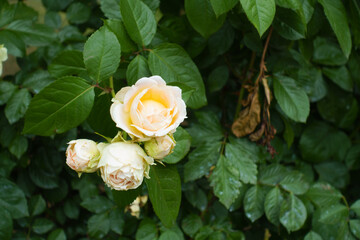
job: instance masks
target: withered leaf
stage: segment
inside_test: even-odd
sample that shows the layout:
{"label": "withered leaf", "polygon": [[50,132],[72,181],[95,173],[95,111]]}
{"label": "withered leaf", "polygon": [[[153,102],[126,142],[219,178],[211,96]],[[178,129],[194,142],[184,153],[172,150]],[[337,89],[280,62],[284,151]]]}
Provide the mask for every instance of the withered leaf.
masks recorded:
{"label": "withered leaf", "polygon": [[260,123],[261,105],[259,101],[257,88],[253,94],[251,94],[251,104],[244,109],[240,112],[238,117],[234,122],[232,126],[232,132],[233,132],[235,136],[240,137],[246,136],[254,131],[259,123]]}

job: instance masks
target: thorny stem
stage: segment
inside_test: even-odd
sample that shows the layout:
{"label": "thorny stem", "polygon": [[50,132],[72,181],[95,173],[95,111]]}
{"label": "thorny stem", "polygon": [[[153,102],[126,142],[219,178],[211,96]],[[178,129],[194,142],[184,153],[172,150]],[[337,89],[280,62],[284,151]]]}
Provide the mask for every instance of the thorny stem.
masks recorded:
{"label": "thorny stem", "polygon": [[113,77],[111,75],[109,82],[111,90],[112,97],[115,98],[115,94],[113,81]]}

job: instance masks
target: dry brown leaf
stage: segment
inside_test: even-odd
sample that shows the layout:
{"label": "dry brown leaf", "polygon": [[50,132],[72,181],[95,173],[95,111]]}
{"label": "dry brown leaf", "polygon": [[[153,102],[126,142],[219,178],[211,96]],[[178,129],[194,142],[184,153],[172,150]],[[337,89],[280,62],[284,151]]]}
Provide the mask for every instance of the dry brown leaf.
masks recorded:
{"label": "dry brown leaf", "polygon": [[246,136],[254,131],[259,123],[260,123],[261,105],[259,101],[258,95],[258,91],[256,90],[254,94],[249,94],[248,100],[252,99],[251,100],[251,104],[241,111],[240,112],[238,117],[234,122],[232,126],[232,132],[233,132],[235,136],[240,137]]}
{"label": "dry brown leaf", "polygon": [[262,78],[262,83],[264,88],[267,101],[267,102],[270,107],[271,99],[271,92],[269,87],[268,84],[267,78]]}
{"label": "dry brown leaf", "polygon": [[250,135],[249,138],[251,141],[255,142],[259,140],[260,140],[263,135],[265,131],[266,126],[265,125],[264,123],[263,123],[260,128],[261,129],[259,129],[255,132]]}

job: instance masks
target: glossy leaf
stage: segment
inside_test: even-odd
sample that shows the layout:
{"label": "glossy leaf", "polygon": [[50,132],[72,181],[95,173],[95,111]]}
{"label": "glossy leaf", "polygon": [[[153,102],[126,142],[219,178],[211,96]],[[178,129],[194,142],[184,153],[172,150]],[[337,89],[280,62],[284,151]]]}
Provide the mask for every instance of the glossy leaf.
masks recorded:
{"label": "glossy leaf", "polygon": [[334,31],[343,52],[347,58],[349,57],[351,50],[352,46],[351,35],[346,14],[346,11],[341,1],[342,0],[319,0],[319,3],[324,7],[324,11],[327,18],[333,30]]}
{"label": "glossy leaf", "polygon": [[178,214],[180,206],[181,198],[181,182],[180,177],[175,166],[168,165],[165,167],[158,165],[156,166],[152,166],[150,172],[150,179],[145,180],[148,188],[149,194],[150,199],[155,212],[162,222],[166,227],[170,227],[174,224]]}
{"label": "glossy leaf", "polygon": [[117,69],[120,62],[121,48],[119,43],[114,33],[110,31],[105,27],[102,27],[93,34],[91,36],[85,43],[83,55],[84,61],[85,66],[91,78],[93,78],[96,82],[100,82],[107,79],[113,75]]}
{"label": "glossy leaf", "polygon": [[93,86],[90,85],[81,78],[73,77],[64,77],[54,82],[42,90],[39,94],[35,96],[31,102],[25,117],[24,133],[34,133],[40,135],[48,136],[57,133],[62,133],[80,124],[90,114],[94,99],[94,95]]}
{"label": "glossy leaf", "polygon": [[[194,29],[198,32],[205,38],[207,38],[216,32],[223,24],[225,20],[226,14],[217,17],[210,0],[185,0],[185,7],[186,15],[190,23]],[[224,4],[224,0],[220,3]],[[201,11],[197,10],[201,9]]]}
{"label": "glossy leaf", "polygon": [[210,178],[210,184],[214,189],[214,194],[219,198],[220,202],[224,204],[228,209],[238,196],[240,192],[241,183],[238,179],[240,174],[236,165],[236,159],[232,158],[228,158],[221,154],[220,157],[214,170]]}
{"label": "glossy leaf", "polygon": [[154,15],[148,6],[139,0],[120,0],[120,10],[123,18],[124,24],[128,33],[133,41],[142,46],[146,46],[150,44],[156,32],[156,21]]}
{"label": "glossy leaf", "polygon": [[302,89],[298,87],[294,79],[279,75],[274,79],[274,90],[275,96],[281,108],[285,113],[288,117],[295,121],[304,123],[307,119],[310,112],[310,105],[309,100],[306,94]]}
{"label": "glossy leaf", "polygon": [[288,232],[295,231],[299,230],[303,225],[307,217],[307,212],[305,207],[302,201],[293,194],[291,192],[287,199],[284,200],[281,206],[280,211],[280,221],[282,225],[286,228]]}
{"label": "glossy leaf", "polygon": [[254,26],[257,30],[260,36],[261,37],[270,26],[274,18],[276,9],[275,1],[273,0],[261,0],[257,1],[247,0],[240,0],[240,2],[249,20]]}

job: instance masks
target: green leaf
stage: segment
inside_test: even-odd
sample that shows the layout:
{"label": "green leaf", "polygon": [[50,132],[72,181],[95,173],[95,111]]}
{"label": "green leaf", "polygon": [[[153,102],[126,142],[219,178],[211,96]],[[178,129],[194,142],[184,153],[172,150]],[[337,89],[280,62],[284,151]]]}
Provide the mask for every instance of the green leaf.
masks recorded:
{"label": "green leaf", "polygon": [[123,210],[119,208],[116,208],[111,211],[110,212],[110,229],[116,233],[120,235],[122,235],[123,234],[125,221]]}
{"label": "green leaf", "polygon": [[[127,32],[126,31],[125,27],[122,21],[117,19],[108,19],[110,20],[105,20],[104,23],[109,30],[113,32],[116,36],[121,46],[121,51],[124,52],[131,52],[136,51],[137,48],[135,44],[131,39]],[[101,2],[105,2],[107,1],[103,1]]]}
{"label": "green leaf", "polygon": [[47,11],[44,18],[44,23],[50,27],[57,29],[59,29],[61,26],[61,17],[59,13],[51,11]]}
{"label": "green leaf", "polygon": [[255,185],[250,188],[246,193],[245,197],[244,198],[244,205],[245,215],[253,222],[254,222],[261,217],[264,213],[264,204],[266,193],[265,189],[263,187],[259,185]]}
{"label": "green leaf", "polygon": [[346,91],[352,92],[353,90],[353,82],[350,74],[348,70],[345,66],[343,66],[339,68],[323,68],[322,70],[324,74],[325,75],[336,84]]}
{"label": "green leaf", "polygon": [[25,54],[25,49],[26,47],[24,42],[21,37],[16,33],[5,29],[0,32],[0,38],[5,47],[8,49],[8,53],[17,57],[23,57]]}
{"label": "green leaf", "polygon": [[350,208],[352,210],[356,213],[357,216],[360,216],[360,200],[358,200],[352,204]]}
{"label": "green leaf", "polygon": [[32,100],[25,116],[25,124],[23,132],[26,133],[31,133],[44,136],[48,136],[57,133],[62,133],[78,125],[87,118],[90,112],[94,101],[94,95],[93,86],[89,85],[85,80],[75,77],[64,77],[58,80],[57,80],[45,88],[38,94]]}
{"label": "green leaf", "polygon": [[31,216],[35,216],[40,214],[44,212],[46,208],[46,203],[44,199],[41,195],[34,195],[36,196],[32,196],[29,202],[29,212]]}
{"label": "green leaf", "polygon": [[279,188],[280,187],[275,187],[270,191],[269,191],[265,198],[264,206],[265,214],[268,220],[275,225],[278,226],[280,222],[279,223],[280,210],[283,199],[283,197]]}
{"label": "green leaf", "polygon": [[134,59],[133,58],[128,66],[126,73],[126,79],[129,86],[134,85],[139,79],[143,77],[147,77],[151,76],[151,73],[149,69],[148,63],[146,58],[141,55],[137,55]]}
{"label": "green leaf", "polygon": [[[332,157],[336,159],[342,160],[344,158],[347,151],[350,148],[351,144],[350,140],[347,135],[343,132],[323,122],[315,121],[306,127],[301,136],[299,145],[303,159],[307,161],[314,162],[322,162],[331,158]],[[326,141],[323,140],[326,139]]]}
{"label": "green leaf", "polygon": [[351,52],[352,44],[351,39],[351,35],[348,23],[346,11],[343,5],[341,0],[319,0],[319,3],[324,7],[324,11],[327,18],[337,38],[343,52],[348,59]]}
{"label": "green leaf", "polygon": [[309,184],[305,178],[304,174],[300,173],[302,172],[295,171],[293,171],[291,172],[281,180],[280,184],[284,189],[289,191],[297,195],[299,195],[303,194],[307,192],[309,188]]}
{"label": "green leaf", "polygon": [[229,22],[226,21],[220,29],[215,33],[211,36],[209,37],[208,42],[208,46],[209,52],[211,56],[216,56],[224,54],[231,48],[235,39],[235,32],[232,26]]}
{"label": "green leaf", "polygon": [[343,65],[347,62],[347,58],[341,50],[338,45],[338,44],[331,41],[325,38],[317,37],[313,42],[314,46],[313,57],[313,61],[320,64],[332,66],[339,66]]}
{"label": "green leaf", "polygon": [[13,94],[7,103],[7,104],[5,108],[5,114],[10,124],[12,124],[16,122],[25,115],[25,113],[29,105],[31,100],[31,96],[27,89],[20,89]]}
{"label": "green leaf", "polygon": [[187,190],[183,193],[185,193],[185,196],[188,202],[194,207],[200,210],[200,211],[204,211],[206,209],[208,202],[207,197],[204,191],[200,188],[193,182],[191,183],[187,183],[184,188]]}
{"label": "green leaf", "polygon": [[350,229],[353,235],[357,237],[358,238],[360,238],[360,220],[356,219],[352,219],[354,220],[350,220]]}
{"label": "green leaf", "polygon": [[345,164],[341,162],[335,161],[331,161],[333,162],[327,162],[321,163],[316,165],[315,168],[319,175],[319,180],[327,182],[333,185],[334,187],[339,188],[344,188],[349,182],[350,178],[348,170]]}
{"label": "green leaf", "polygon": [[105,213],[96,214],[89,218],[87,226],[89,236],[95,238],[99,239],[103,239],[106,236],[110,229],[110,224],[109,213],[107,212],[103,212]]}
{"label": "green leaf", "polygon": [[32,230],[36,233],[39,234],[43,234],[49,232],[55,225],[51,220],[44,218],[36,218],[32,226]]}
{"label": "green leaf", "polygon": [[123,18],[124,24],[128,33],[133,41],[142,46],[146,46],[150,44],[156,32],[156,26],[157,26],[156,22],[155,17],[150,8],[140,0],[120,0],[120,10]]}
{"label": "green leaf", "polygon": [[12,235],[13,228],[13,224],[12,220],[11,215],[5,208],[0,208],[0,239],[5,240],[10,240]]}
{"label": "green leaf", "polygon": [[251,0],[240,0],[240,2],[250,22],[254,25],[258,32],[260,36],[261,37],[270,26],[274,18],[276,9],[275,0],[259,0],[255,1]]}
{"label": "green leaf", "polygon": [[[211,5],[210,0],[185,0],[185,9],[186,15],[192,27],[198,32],[205,38],[209,37],[213,34],[218,31],[223,24],[226,18],[226,14],[217,17]],[[220,2],[223,3],[223,1]],[[201,9],[201,11],[198,10]]]}
{"label": "green leaf", "polygon": [[66,15],[67,18],[70,23],[81,24],[86,22],[89,18],[91,13],[91,9],[86,5],[80,2],[74,2],[67,8]]}
{"label": "green leaf", "polygon": [[87,72],[86,71],[85,66],[83,62],[83,56],[82,52],[75,50],[66,50],[61,52],[54,58],[49,66],[48,70],[53,77],[58,78],[63,76],[74,75],[82,75]]}
{"label": "green leaf", "polygon": [[83,201],[82,201],[80,205],[85,208],[89,211],[95,213],[101,213],[106,211],[110,209],[113,205],[113,203],[107,198],[103,196],[96,196],[92,198],[87,198]]}
{"label": "green leaf", "polygon": [[176,44],[165,43],[158,46],[151,51],[150,52],[148,61],[150,70],[153,75],[158,75],[162,77],[167,83],[178,82],[182,83],[191,87],[195,89],[195,91],[191,96],[187,103],[189,107],[194,108],[199,108],[203,106],[207,103],[205,92],[205,88],[199,71],[197,67],[188,55],[185,50]]}
{"label": "green leaf", "polygon": [[242,184],[238,179],[240,175],[234,158],[227,158],[223,155],[221,155],[214,170],[210,178],[210,184],[214,189],[214,193],[219,199],[221,203],[222,203],[229,209],[231,205],[235,200],[238,196],[240,192],[239,190]]}
{"label": "green leaf", "polygon": [[309,100],[304,90],[298,87],[294,79],[281,75],[277,75],[274,79],[274,89],[275,97],[279,104],[281,108],[288,117],[295,121],[305,123],[310,112],[310,105]]}
{"label": "green leaf", "polygon": [[63,229],[57,229],[53,231],[48,235],[47,240],[67,240],[66,235]]}
{"label": "green leaf", "polygon": [[304,224],[307,217],[307,212],[305,206],[302,201],[298,198],[292,193],[290,193],[287,199],[282,202],[280,209],[280,221],[282,225],[286,228],[288,232],[295,231],[299,230],[303,225]]}
{"label": "green leaf", "polygon": [[45,25],[41,24],[35,24],[31,21],[23,20],[18,20],[13,22],[7,26],[7,30],[11,31],[19,35],[24,41],[27,45],[40,46],[45,46],[56,40],[56,35],[53,29]]}
{"label": "green leaf", "polygon": [[174,148],[172,153],[164,158],[162,161],[166,163],[173,164],[174,164],[180,161],[187,155],[190,150],[191,142],[191,137],[187,131],[181,127],[177,127],[175,134],[174,132],[174,137],[176,141],[176,144]]}
{"label": "green leaf", "polygon": [[4,177],[7,178],[9,177],[14,167],[17,165],[15,161],[11,159],[9,154],[5,152],[0,152],[0,160],[1,158],[0,165],[0,177]]}
{"label": "green leaf", "polygon": [[93,78],[96,82],[100,82],[107,79],[113,75],[119,66],[121,53],[121,47],[114,33],[109,30],[106,27],[102,27],[90,36],[86,42],[84,46],[84,50],[83,54],[84,62],[86,68],[91,78]]}
{"label": "green leaf", "polygon": [[226,84],[229,78],[229,71],[227,66],[219,66],[210,72],[210,74],[208,78],[207,84],[206,84],[209,91],[211,93],[221,90]]}
{"label": "green leaf", "polygon": [[218,17],[223,14],[227,12],[233,8],[238,2],[238,0],[226,0],[220,1],[214,0],[210,0],[212,7],[217,17]]}
{"label": "green leaf", "polygon": [[329,206],[326,208],[321,208],[320,211],[320,216],[319,221],[325,224],[333,224],[337,223],[342,220],[346,220],[344,219],[348,216],[349,212],[346,206],[340,204],[336,204],[334,205]]}
{"label": "green leaf", "polygon": [[118,207],[123,208],[126,206],[131,204],[141,193],[141,187],[136,188],[138,189],[133,189],[125,191],[120,191],[112,190],[112,194],[114,199],[114,201]]}
{"label": "green leaf", "polygon": [[294,11],[282,8],[278,8],[274,22],[274,26],[275,30],[279,33],[279,35],[286,39],[291,40],[297,40],[305,38],[306,30],[306,26],[303,22],[299,15],[294,12]]}
{"label": "green leaf", "polygon": [[0,105],[2,105],[8,102],[8,101],[13,94],[17,88],[18,87],[10,82],[4,81],[0,81]]}
{"label": "green leaf", "polygon": [[151,167],[150,172],[150,179],[145,180],[148,188],[149,194],[150,199],[153,207],[156,214],[160,219],[163,224],[167,227],[171,227],[175,222],[179,211],[181,199],[181,182],[180,177],[175,166],[169,165],[165,167],[158,165]]}
{"label": "green leaf", "polygon": [[319,207],[326,207],[338,203],[342,197],[342,195],[337,189],[333,188],[330,184],[326,183],[318,182],[311,186],[306,195],[309,199]]}
{"label": "green leaf", "polygon": [[201,218],[198,215],[194,214],[188,214],[182,221],[181,226],[184,232],[191,237],[195,237],[194,236],[199,230],[203,225]]}
{"label": "green leaf", "polygon": [[322,76],[322,74],[321,70],[311,66],[312,67],[303,67],[299,69],[297,78],[297,82],[302,89],[304,89],[308,96],[311,102],[315,102],[320,100],[324,98],[326,96],[327,92],[327,86]]}
{"label": "green leaf", "polygon": [[21,157],[26,151],[28,147],[28,142],[27,138],[21,135],[18,135],[12,140],[9,146],[9,150],[13,155],[17,157],[17,159],[20,159]]}
{"label": "green leaf", "polygon": [[53,80],[50,76],[48,71],[40,70],[38,70],[28,75],[26,75],[24,82],[23,81],[22,86],[27,88],[31,90],[33,92],[37,94],[38,93],[44,88],[53,82]]}
{"label": "green leaf", "polygon": [[103,94],[102,96],[100,92],[95,98],[94,105],[89,116],[86,121],[87,121],[93,130],[94,131],[101,134],[105,136],[115,136],[119,129],[117,128],[116,127],[109,113],[109,110],[112,103],[111,101],[112,97],[111,94]]}
{"label": "green leaf", "polygon": [[209,172],[211,166],[215,164],[218,159],[221,145],[221,142],[208,142],[199,146],[189,154],[188,161],[185,165],[184,170],[184,181],[187,182],[195,180],[205,175]]}
{"label": "green leaf", "polygon": [[247,183],[255,184],[257,180],[257,167],[256,163],[259,159],[259,154],[250,148],[252,144],[247,141],[243,139],[239,140],[232,139],[230,139],[230,143],[226,145],[226,150],[225,154],[228,160],[232,161],[233,165],[239,172],[239,177],[242,182]]}
{"label": "green leaf", "polygon": [[304,240],[322,240],[322,237],[320,235],[313,231],[311,231],[305,236]]}
{"label": "green leaf", "polygon": [[207,142],[214,142],[218,141],[223,138],[223,131],[218,117],[214,112],[208,111],[197,111],[199,112],[195,112],[196,118],[197,118],[199,123],[196,123],[192,124],[192,127],[187,129],[187,130],[190,134],[192,138],[192,144],[193,146],[197,146]]}
{"label": "green leaf", "polygon": [[203,240],[208,239],[208,238],[214,231],[211,227],[207,225],[208,226],[203,226],[195,236],[195,240]]}
{"label": "green leaf", "polygon": [[340,88],[332,84],[328,88],[328,94],[322,100],[317,103],[317,107],[318,111],[323,119],[334,124],[339,127],[347,129],[352,127],[357,118],[358,114],[358,103],[356,99],[353,95],[340,89]]}
{"label": "green leaf", "polygon": [[288,175],[288,171],[283,165],[277,164],[273,164],[269,165],[260,169],[259,180],[262,183],[270,185],[276,185],[284,178]]}
{"label": "green leaf", "polygon": [[122,17],[120,11],[119,0],[106,0],[104,1],[100,1],[100,8],[106,17],[112,19],[122,19]]}
{"label": "green leaf", "polygon": [[137,230],[135,237],[136,240],[156,240],[157,238],[158,232],[157,227],[155,223],[152,219],[146,218],[142,220]]}
{"label": "green leaf", "polygon": [[1,191],[0,200],[0,207],[10,212],[11,216],[15,219],[24,217],[29,216],[27,202],[25,196],[23,192],[17,185],[10,181],[6,179],[2,178],[0,178],[0,193]]}

